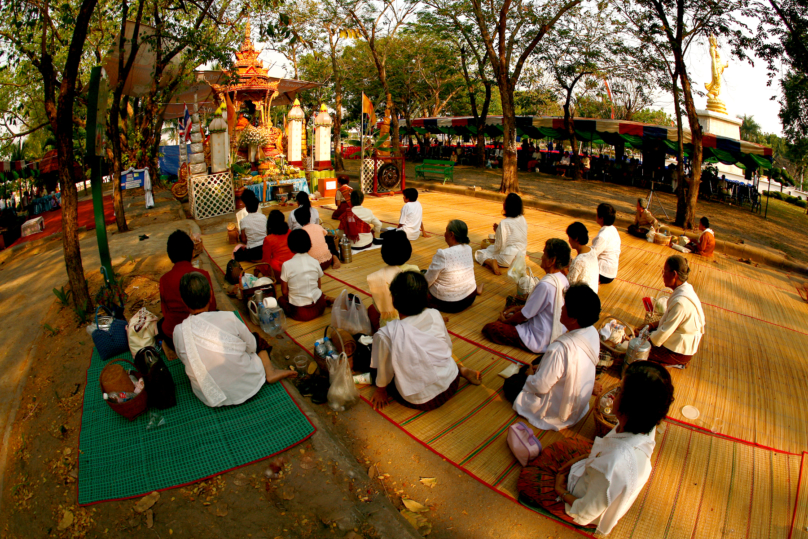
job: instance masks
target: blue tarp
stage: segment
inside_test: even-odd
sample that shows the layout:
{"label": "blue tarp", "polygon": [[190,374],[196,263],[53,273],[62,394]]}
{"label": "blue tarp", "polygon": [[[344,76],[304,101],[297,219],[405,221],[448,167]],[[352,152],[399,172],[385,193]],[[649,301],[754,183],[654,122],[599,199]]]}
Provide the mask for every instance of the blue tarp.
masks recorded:
{"label": "blue tarp", "polygon": [[[160,147],[159,164],[160,174],[177,176],[179,169],[179,145],[166,145]],[[190,154],[190,144],[188,144],[188,151]]]}

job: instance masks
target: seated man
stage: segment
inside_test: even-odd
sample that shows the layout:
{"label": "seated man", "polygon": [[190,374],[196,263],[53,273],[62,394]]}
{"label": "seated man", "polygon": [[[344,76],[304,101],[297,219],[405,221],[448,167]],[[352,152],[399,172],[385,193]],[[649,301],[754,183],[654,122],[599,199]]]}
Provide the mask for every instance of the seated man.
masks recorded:
{"label": "seated man", "polygon": [[405,271],[396,276],[390,286],[394,307],[398,312],[400,320],[391,320],[373,336],[371,368],[376,369],[375,382],[376,388],[371,399],[374,408],[381,409],[394,399],[404,406],[424,411],[436,409],[449,400],[458,389],[461,376],[476,386],[481,383],[481,374],[456,363],[452,354],[452,343],[444,322],[438,311],[427,308],[427,281],[419,272]]}
{"label": "seated man", "polygon": [[350,180],[348,176],[343,174],[337,176],[338,187],[335,196],[335,204],[338,208],[332,214],[331,219],[338,220],[345,211],[351,207],[350,196],[353,190],[349,184]]}
{"label": "seated man", "polygon": [[367,248],[373,245],[374,236],[378,236],[382,226],[380,221],[375,217],[372,211],[362,206],[364,199],[364,194],[355,189],[350,195],[352,207],[347,209],[340,219],[339,229],[343,231],[350,241],[353,249],[358,250]]}
{"label": "seated man", "polygon": [[691,250],[691,252],[707,257],[713,257],[715,246],[715,237],[714,232],[710,227],[709,219],[706,217],[701,217],[699,225],[699,229],[701,233],[697,242],[689,242],[685,247]]}
{"label": "seated man", "polygon": [[503,390],[505,398],[514,403],[513,409],[539,429],[556,431],[572,426],[587,414],[594,385],[600,345],[598,331],[592,326],[599,320],[601,303],[598,296],[588,285],[581,283],[571,287],[567,290],[559,321],[569,330],[548,346],[545,354],[530,367],[526,366],[518,373],[505,380]]}
{"label": "seated man", "polygon": [[179,292],[189,311],[189,317],[174,329],[174,339],[178,356],[184,365],[194,393],[206,406],[213,407],[241,404],[256,394],[265,383],[274,383],[284,378],[297,376],[295,372],[283,369],[276,369],[272,366],[267,349],[259,351],[256,337],[232,311],[208,312],[211,289],[207,278],[200,273],[190,272],[181,278]]}
{"label": "seated man", "polygon": [[421,204],[418,200],[418,191],[414,188],[408,188],[403,191],[404,205],[401,210],[398,229],[406,233],[407,237],[410,241],[415,241],[422,235],[427,238],[422,221],[422,214],[423,212]]}
{"label": "seated man", "polygon": [[499,320],[485,325],[482,330],[483,335],[492,342],[516,347],[535,353],[544,353],[548,345],[567,330],[560,321],[561,309],[564,303],[563,291],[570,285],[562,270],[569,265],[571,251],[569,245],[561,239],[552,238],[546,241],[540,267],[547,273],[530,294],[524,306],[514,306],[501,313]]}
{"label": "seated man", "polygon": [[241,233],[240,234],[240,241],[246,245],[246,248],[242,248],[234,252],[233,257],[239,261],[261,261],[263,256],[263,243],[267,233],[267,218],[259,209],[259,201],[256,195],[250,189],[246,189],[241,197],[242,200],[248,213],[240,222]]}
{"label": "seated man", "polygon": [[648,360],[657,363],[678,368],[685,367],[696,353],[705,330],[706,319],[700,301],[691,284],[687,283],[690,269],[686,259],[678,254],[668,257],[664,265],[662,277],[665,286],[674,290],[668,300],[667,309],[660,320],[650,325],[650,329],[655,330],[650,335],[651,350]]}
{"label": "seated man", "polygon": [[[174,328],[191,315],[180,294],[180,282],[183,276],[192,272],[198,272],[207,278],[211,290],[212,286],[210,276],[207,271],[195,268],[192,264],[194,245],[193,241],[187,233],[181,230],[177,230],[169,236],[167,243],[167,251],[169,258],[174,265],[172,269],[161,277],[159,283],[159,289],[163,319],[158,322],[158,338],[162,339],[171,350],[175,349],[173,341]],[[208,311],[217,311],[217,306],[215,297],[212,290],[209,294],[208,305]]]}
{"label": "seated man", "polygon": [[642,198],[638,198],[635,216],[635,222],[628,227],[628,233],[638,238],[645,239],[651,227],[656,228],[658,223],[655,218],[647,208],[647,200]]}

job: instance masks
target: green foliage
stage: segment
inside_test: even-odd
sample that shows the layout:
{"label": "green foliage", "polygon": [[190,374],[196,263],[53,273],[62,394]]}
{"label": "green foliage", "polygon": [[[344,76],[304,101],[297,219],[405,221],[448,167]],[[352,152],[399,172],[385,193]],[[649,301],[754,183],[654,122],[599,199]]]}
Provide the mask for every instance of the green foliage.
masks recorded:
{"label": "green foliage", "polygon": [[787,195],[785,199],[786,202],[792,204],[793,204],[798,200],[800,200],[799,197],[788,195]]}
{"label": "green foliage", "polygon": [[75,306],[73,310],[76,315],[78,320],[78,324],[80,325],[86,322],[88,318],[92,313],[89,303],[89,301],[85,301],[81,306]]}
{"label": "green foliage", "polygon": [[763,195],[771,198],[775,198],[779,200],[784,200],[784,195],[778,191],[769,190],[769,191],[764,190]]}
{"label": "green foliage", "polygon": [[62,307],[68,307],[70,304],[70,298],[72,294],[72,290],[65,291],[65,287],[63,286],[59,289],[53,288],[53,293],[57,298]]}
{"label": "green foliage", "polygon": [[50,324],[46,323],[43,326],[43,330],[48,331],[48,332],[51,337],[55,336],[58,332],[58,330],[53,328]]}
{"label": "green foliage", "polygon": [[799,207],[802,208],[808,208],[808,201],[800,199],[796,201],[795,200],[794,204]]}

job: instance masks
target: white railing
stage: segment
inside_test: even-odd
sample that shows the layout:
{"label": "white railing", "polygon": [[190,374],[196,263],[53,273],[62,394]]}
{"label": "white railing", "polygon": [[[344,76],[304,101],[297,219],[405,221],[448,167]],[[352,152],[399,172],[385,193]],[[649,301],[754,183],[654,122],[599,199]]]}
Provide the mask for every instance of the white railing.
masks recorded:
{"label": "white railing", "polygon": [[189,197],[192,215],[197,220],[207,219],[235,211],[234,189],[231,175],[229,171],[210,175],[191,176],[190,180]]}

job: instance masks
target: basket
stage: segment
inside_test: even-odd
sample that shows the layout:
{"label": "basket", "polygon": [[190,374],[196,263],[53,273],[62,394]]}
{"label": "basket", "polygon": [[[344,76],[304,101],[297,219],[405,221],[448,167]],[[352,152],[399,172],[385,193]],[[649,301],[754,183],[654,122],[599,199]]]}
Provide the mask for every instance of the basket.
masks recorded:
{"label": "basket", "polygon": [[[349,367],[353,368],[353,354],[356,348],[355,341],[353,344],[353,350],[351,349],[349,341],[347,349],[342,333],[348,336],[353,340],[346,331],[335,328],[328,324],[324,329],[323,339],[328,336],[333,343],[338,352],[344,352],[349,362]],[[316,348],[313,352],[314,358],[319,368],[324,372],[328,372],[326,357],[318,355]],[[333,334],[329,337],[329,328]]]}
{"label": "basket", "polygon": [[[121,403],[117,403],[105,401],[111,409],[131,422],[138,416],[147,410],[147,389],[145,388],[137,395],[128,401]],[[127,360],[118,360],[116,361],[126,363],[131,366],[135,374],[138,379],[143,379],[143,374],[139,372],[133,363]],[[104,371],[116,364],[113,362],[106,365],[102,371],[100,379],[104,379]],[[99,381],[99,386],[102,392],[105,392],[100,380]]]}
{"label": "basket", "polygon": [[[613,363],[618,364],[620,363],[625,355],[626,351],[620,351],[617,347],[610,343],[606,342],[601,338],[600,342],[601,348],[607,350],[611,355],[613,359]],[[630,339],[634,337],[635,335],[634,329],[628,324],[622,320],[616,317],[608,316],[601,323],[598,328],[599,331],[607,322],[613,319],[617,321],[625,327],[626,336]]]}
{"label": "basket", "polygon": [[658,245],[669,246],[671,241],[672,236],[662,234],[658,232],[654,236],[654,243]]}
{"label": "basket", "polygon": [[603,437],[611,431],[616,425],[616,420],[614,423],[601,412],[600,407],[600,399],[610,393],[614,393],[619,389],[619,385],[615,385],[607,388],[599,395],[597,397],[595,402],[594,417],[596,436]]}
{"label": "basket", "polygon": [[[644,325],[655,323],[661,319],[662,314],[657,314],[655,309],[651,312],[645,312],[644,319]],[[669,297],[673,292],[673,290],[669,288],[664,288],[659,290],[653,299],[655,304],[657,300],[663,297]]]}

